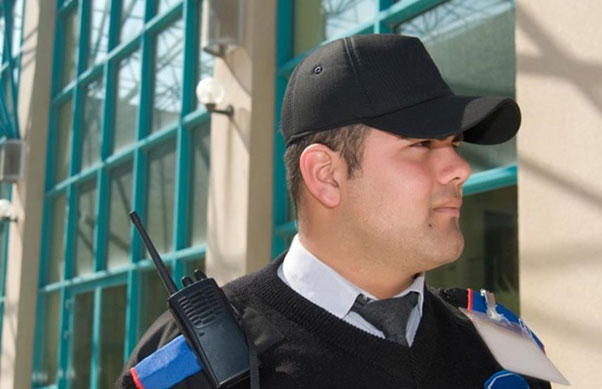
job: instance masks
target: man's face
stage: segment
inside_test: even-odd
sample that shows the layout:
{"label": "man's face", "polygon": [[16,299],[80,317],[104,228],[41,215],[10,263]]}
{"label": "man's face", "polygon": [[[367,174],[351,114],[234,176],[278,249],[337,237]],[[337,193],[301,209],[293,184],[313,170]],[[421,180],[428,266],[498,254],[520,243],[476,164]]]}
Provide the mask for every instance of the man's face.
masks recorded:
{"label": "man's face", "polygon": [[354,178],[346,181],[341,204],[344,212],[344,221],[352,232],[350,238],[356,240],[367,253],[374,252],[377,260],[388,262],[382,265],[393,266],[401,262],[416,272],[428,270],[456,260],[464,248],[464,239],[459,227],[459,219],[462,196],[462,185],[470,174],[470,166],[455,151],[460,142],[453,136],[441,140],[403,138],[383,131],[372,129],[366,137],[361,170]]}

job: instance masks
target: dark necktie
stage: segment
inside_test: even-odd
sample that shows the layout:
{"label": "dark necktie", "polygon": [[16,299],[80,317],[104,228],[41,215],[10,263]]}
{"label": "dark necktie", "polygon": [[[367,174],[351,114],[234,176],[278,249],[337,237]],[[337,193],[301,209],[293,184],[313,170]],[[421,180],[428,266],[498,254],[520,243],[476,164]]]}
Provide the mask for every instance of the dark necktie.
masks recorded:
{"label": "dark necktie", "polygon": [[418,300],[418,293],[414,292],[410,292],[405,296],[380,300],[371,300],[360,294],[351,309],[359,314],[376,328],[383,332],[385,338],[401,344],[407,346],[406,331],[407,324],[411,310],[416,304]]}

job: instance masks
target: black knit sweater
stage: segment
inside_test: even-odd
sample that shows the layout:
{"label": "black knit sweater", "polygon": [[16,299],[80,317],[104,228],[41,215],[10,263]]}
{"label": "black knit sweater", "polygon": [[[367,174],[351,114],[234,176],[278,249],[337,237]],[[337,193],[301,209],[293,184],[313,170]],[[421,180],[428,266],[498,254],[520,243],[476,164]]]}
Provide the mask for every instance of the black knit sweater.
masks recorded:
{"label": "black knit sweater", "polygon": [[[282,282],[277,275],[277,269],[282,261],[282,257],[260,271],[233,281],[224,288],[232,303],[242,312],[260,353],[261,389],[285,388],[483,388],[483,384],[492,374],[502,369],[488,351],[470,321],[456,308],[443,299],[437,291],[428,287],[425,291],[423,314],[413,345],[409,348],[372,335],[343,321],[305,299]],[[131,388],[133,384],[128,369],[179,334],[178,329],[169,314],[165,312],[149,329],[133,352],[124,372],[116,384],[116,388]],[[176,388],[211,388],[208,382],[200,372],[180,383]],[[528,378],[531,388],[550,388],[549,384]],[[248,382],[242,382],[237,388],[248,388]]]}

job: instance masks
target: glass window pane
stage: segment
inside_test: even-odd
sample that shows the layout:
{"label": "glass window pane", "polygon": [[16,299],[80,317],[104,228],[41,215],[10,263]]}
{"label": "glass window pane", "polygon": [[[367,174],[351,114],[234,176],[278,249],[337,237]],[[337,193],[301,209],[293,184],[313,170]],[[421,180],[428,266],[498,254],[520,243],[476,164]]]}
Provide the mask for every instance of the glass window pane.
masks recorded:
{"label": "glass window pane", "polygon": [[294,5],[294,56],[297,56],[327,40],[346,34],[349,30],[357,27],[361,24],[371,21],[376,13],[378,2],[373,0],[295,0]]}
{"label": "glass window pane", "polygon": [[38,342],[40,355],[40,364],[34,372],[32,377],[33,385],[37,387],[48,386],[56,383],[58,351],[60,310],[60,292],[53,292],[44,297],[42,301],[44,313],[41,325],[42,331],[42,340]]}
{"label": "glass window pane", "polygon": [[5,26],[5,21],[4,14],[2,10],[0,10],[0,58],[2,58],[2,54],[4,53],[4,43],[3,45],[4,40]]}
{"label": "glass window pane", "polygon": [[115,109],[113,142],[113,151],[117,151],[123,147],[128,145],[134,141],[136,135],[137,113],[139,102],[141,68],[140,53],[137,49],[134,53],[120,61],[118,69],[116,89],[117,93]]}
{"label": "glass window pane", "polygon": [[157,35],[155,42],[154,77],[152,125],[151,132],[155,131],[178,121],[181,108],[182,85],[183,69],[183,45],[184,41],[183,26],[182,20],[179,20]]}
{"label": "glass window pane", "polygon": [[205,266],[205,262],[204,258],[200,258],[198,259],[187,260],[184,264],[184,274],[189,276],[193,278],[194,280],[194,270],[199,269],[204,272]]}
{"label": "glass window pane", "polygon": [[155,245],[158,252],[163,253],[173,250],[173,219],[174,205],[176,156],[175,149],[176,141],[170,141],[161,145],[150,152],[148,158],[148,184],[146,208],[147,222],[147,226],[148,232]]}
{"label": "glass window pane", "polygon": [[66,194],[61,194],[54,199],[51,206],[51,224],[52,228],[48,234],[49,254],[46,274],[47,278],[45,282],[50,283],[60,281],[63,276],[64,252],[64,244],[66,216]]}
{"label": "glass window pane", "polygon": [[79,194],[77,216],[76,247],[73,274],[77,276],[94,272],[94,263],[96,250],[94,243],[94,233],[97,220],[96,211],[96,182],[92,180],[79,187]]}
{"label": "glass window pane", "polygon": [[194,130],[192,134],[193,160],[191,167],[191,171],[193,179],[193,185],[191,185],[190,206],[190,220],[191,246],[198,245],[206,242],[207,222],[207,211],[210,162],[210,124],[208,122],[203,126]]}
{"label": "glass window pane", "polygon": [[[494,95],[515,97],[515,82],[516,60],[514,40],[515,21],[513,0],[450,0],[396,27],[397,33],[419,37],[423,42],[439,68],[443,77],[457,95]],[[465,144],[460,149],[460,153],[469,161],[474,172],[516,163],[516,143],[514,139],[501,145],[481,147]]]}
{"label": "glass window pane", "polygon": [[181,2],[181,0],[158,0],[158,3],[157,14],[159,14],[168,10],[173,6]]}
{"label": "glass window pane", "polygon": [[130,257],[130,221],[128,215],[132,208],[132,163],[128,162],[110,172],[109,215],[108,227],[107,268],[110,269],[129,263]]}
{"label": "glass window pane", "polygon": [[108,38],[110,15],[110,1],[102,0],[93,0],[90,4],[90,9],[91,15],[89,24],[90,28],[88,54],[88,67],[102,61],[108,51]]}
{"label": "glass window pane", "polygon": [[15,0],[13,7],[13,21],[12,44],[12,48],[13,56],[17,55],[20,50],[22,35],[24,3],[23,0]]}
{"label": "glass window pane", "polygon": [[141,32],[144,22],[145,0],[123,0],[121,12],[120,35],[120,42],[124,42],[129,40]]}
{"label": "glass window pane", "polygon": [[92,336],[94,305],[94,291],[78,294],[74,298],[72,325],[72,332],[69,371],[68,376],[71,388],[85,388],[90,387],[90,374],[92,351],[93,346],[92,341]]}
{"label": "glass window pane", "polygon": [[2,85],[4,96],[4,100],[9,117],[12,119],[14,114],[14,109],[13,90],[8,67],[1,73],[2,81]]}
{"label": "glass window pane", "polygon": [[56,129],[57,136],[55,141],[57,146],[55,152],[54,181],[56,183],[60,182],[67,178],[69,173],[69,165],[71,158],[71,146],[70,148],[73,127],[72,124],[72,100],[68,100],[67,102],[60,106],[57,112]]}
{"label": "glass window pane", "polygon": [[83,101],[83,123],[81,129],[81,171],[100,161],[101,133],[101,125],[103,114],[103,108],[105,88],[102,77],[93,81],[86,86]]}
{"label": "glass window pane", "polygon": [[120,374],[124,364],[124,351],[126,312],[127,290],[126,284],[113,287],[102,289],[101,324],[101,329],[98,365],[98,388],[111,388],[114,384]]}
{"label": "glass window pane", "polygon": [[66,16],[62,24],[63,28],[62,47],[62,62],[61,69],[62,73],[60,87],[62,88],[75,78],[76,74],[76,58],[79,39],[79,24],[77,8],[73,8]]}
{"label": "glass window pane", "polygon": [[[138,323],[138,337],[142,336],[158,316],[160,316],[167,308],[167,301],[168,295],[156,271],[154,270],[145,270],[140,273],[140,283]],[[171,275],[171,269],[168,265],[168,270]]]}
{"label": "glass window pane", "polygon": [[455,262],[430,272],[427,277],[431,285],[445,287],[470,287],[476,289],[484,288],[494,292],[497,299],[507,307],[518,313],[519,306],[518,285],[518,238],[517,215],[517,187],[514,186],[465,197],[462,209],[460,223],[465,239],[465,248],[461,257]]}

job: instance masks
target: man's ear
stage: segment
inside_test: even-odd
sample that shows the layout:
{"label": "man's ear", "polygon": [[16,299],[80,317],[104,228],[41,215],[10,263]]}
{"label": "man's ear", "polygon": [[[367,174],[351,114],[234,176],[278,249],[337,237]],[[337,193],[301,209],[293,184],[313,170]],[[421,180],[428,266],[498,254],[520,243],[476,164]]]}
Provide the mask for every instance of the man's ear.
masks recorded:
{"label": "man's ear", "polygon": [[300,170],[307,190],[311,196],[321,203],[324,207],[333,208],[339,205],[341,198],[340,188],[341,170],[347,168],[341,164],[342,161],[338,154],[323,144],[312,144],[305,149],[300,157]]}

